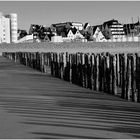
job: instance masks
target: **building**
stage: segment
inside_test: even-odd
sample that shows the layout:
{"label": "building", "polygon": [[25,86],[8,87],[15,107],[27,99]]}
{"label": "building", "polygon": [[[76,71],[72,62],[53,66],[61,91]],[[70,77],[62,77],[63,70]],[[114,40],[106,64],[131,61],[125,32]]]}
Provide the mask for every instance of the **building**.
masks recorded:
{"label": "building", "polygon": [[3,16],[1,12],[0,17],[0,43],[10,43],[10,19]]}
{"label": "building", "polygon": [[50,41],[52,36],[53,36],[52,32],[50,28],[51,27],[47,27],[43,25],[33,24],[31,24],[29,31],[30,36],[32,33],[33,35],[34,41],[39,40],[40,40],[40,42],[44,41],[42,42],[46,41]]}
{"label": "building", "polygon": [[82,29],[83,31],[83,24],[79,22],[64,22],[62,23],[58,23],[50,25],[56,29],[56,34],[59,36],[63,36],[60,34],[63,34],[63,32],[67,31],[72,28],[76,28],[76,29],[81,31]]}
{"label": "building", "polygon": [[28,43],[26,42],[30,43],[28,42],[33,42],[33,34],[31,35],[27,35],[21,38],[16,42],[19,43]]}
{"label": "building", "polygon": [[10,37],[11,43],[17,43],[18,36],[18,32],[17,19],[17,14],[15,13],[9,13],[11,14],[4,16],[10,19]]}
{"label": "building", "polygon": [[126,36],[139,36],[140,34],[140,22],[139,21],[135,23],[132,23],[124,24],[123,28],[124,26],[124,31]]}
{"label": "building", "polygon": [[13,13],[12,13],[8,15],[3,15],[1,12],[0,15],[0,43],[17,43],[18,32],[17,29],[17,14]]}
{"label": "building", "polygon": [[73,29],[74,27],[78,30],[83,30],[83,24],[79,22],[71,22],[72,26]]}
{"label": "building", "polygon": [[62,36],[52,36],[51,38],[51,42],[63,42]]}
{"label": "building", "polygon": [[103,33],[107,39],[111,39],[111,38],[115,39],[122,38],[126,35],[125,34],[124,30],[123,25],[116,20],[112,19],[114,20],[111,20],[104,22],[102,27]]}
{"label": "building", "polygon": [[107,40],[106,41],[105,37],[98,26],[94,26],[96,27],[93,27],[93,37],[96,42],[106,42]]}

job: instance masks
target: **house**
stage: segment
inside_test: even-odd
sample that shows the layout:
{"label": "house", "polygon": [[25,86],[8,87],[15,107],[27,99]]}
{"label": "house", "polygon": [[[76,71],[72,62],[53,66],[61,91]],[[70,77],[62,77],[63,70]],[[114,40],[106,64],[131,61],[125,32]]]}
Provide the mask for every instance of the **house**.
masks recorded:
{"label": "house", "polygon": [[74,34],[76,33],[71,30],[73,29],[70,29],[67,35],[67,39],[68,38],[72,40],[76,37],[75,36]]}
{"label": "house", "polygon": [[135,23],[132,23],[124,24],[123,28],[124,28],[125,35],[128,36],[139,36],[140,32],[140,22],[139,21]]}
{"label": "house", "polygon": [[107,40],[106,41],[105,37],[98,26],[95,26],[93,29],[93,37],[96,42],[106,42]]}
{"label": "house", "polygon": [[27,35],[21,38],[16,42],[18,43],[24,43],[29,42],[33,42],[33,34],[31,35]]}
{"label": "house", "polygon": [[78,30],[83,30],[83,24],[79,22],[71,22],[72,26],[73,29],[74,27]]}
{"label": "house", "polygon": [[42,25],[32,24],[31,25],[29,30],[29,34],[32,35],[33,33],[33,37],[36,42],[36,40],[45,41],[50,41],[51,37],[52,36],[53,36],[51,33],[51,29],[48,27]]}
{"label": "house", "polygon": [[75,40],[77,38],[78,39],[79,38],[84,39],[84,37],[81,33],[80,30],[77,30],[75,34]]}
{"label": "house", "polygon": [[52,36],[51,38],[51,42],[63,42],[62,36]]}
{"label": "house", "polygon": [[65,41],[65,40],[70,42],[71,41],[76,41],[85,42],[85,40],[83,39],[85,39],[83,35],[82,35],[80,30],[79,30],[74,27],[75,28],[71,28],[66,35],[66,37],[63,37],[64,41]]}

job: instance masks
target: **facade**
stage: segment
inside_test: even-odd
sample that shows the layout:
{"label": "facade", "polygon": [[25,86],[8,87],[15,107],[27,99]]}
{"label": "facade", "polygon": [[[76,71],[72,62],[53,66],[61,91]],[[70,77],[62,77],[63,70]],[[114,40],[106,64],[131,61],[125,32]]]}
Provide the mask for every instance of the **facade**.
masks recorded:
{"label": "facade", "polygon": [[10,22],[9,18],[7,18],[3,16],[2,15],[1,13],[0,20],[0,43],[10,43]]}
{"label": "facade", "polygon": [[53,24],[51,26],[56,29],[56,33],[59,37],[61,35],[62,37],[61,32],[62,34],[66,31],[67,31],[72,28],[76,28],[78,30],[83,30],[83,24],[79,22],[65,22],[61,23]]}
{"label": "facade", "polygon": [[71,28],[68,32],[67,34],[66,32],[66,37],[61,37],[63,38],[63,42],[76,42],[77,41],[82,42],[86,42],[85,38],[84,37],[80,32],[79,30],[74,27],[75,28]]}
{"label": "facade", "polygon": [[102,33],[99,27],[95,27],[95,29],[93,30],[95,30],[93,34],[93,37],[96,42],[106,42],[108,40],[106,40],[104,35]]}
{"label": "facade", "polygon": [[140,34],[140,22],[139,21],[135,23],[124,24],[124,30],[125,34],[127,37],[132,36],[130,37],[139,36]]}
{"label": "facade", "polygon": [[17,14],[14,13],[7,15],[4,16],[1,12],[0,15],[0,43],[16,43],[17,41],[18,34],[17,27]]}
{"label": "facade", "polygon": [[27,35],[17,41],[17,43],[22,43],[33,42],[33,34],[31,35]]}
{"label": "facade", "polygon": [[51,38],[51,42],[63,42],[62,36],[54,36],[52,37]]}
{"label": "facade", "polygon": [[73,32],[71,31],[73,30],[69,30],[68,35],[67,33],[67,38],[71,39],[71,40],[75,38],[75,36]]}
{"label": "facade", "polygon": [[11,39],[11,43],[16,43],[18,38],[18,32],[17,19],[17,14],[16,13],[12,13],[8,15],[5,16],[8,17],[10,20],[10,34],[11,38],[9,39]]}
{"label": "facade", "polygon": [[71,25],[72,23],[72,28],[74,28],[74,27],[79,30],[83,30],[83,24],[79,22],[72,22]]}
{"label": "facade", "polygon": [[109,37],[107,38],[115,38],[115,39],[119,38],[123,38],[125,35],[124,29],[122,24],[121,24],[116,20],[113,19],[113,20],[108,21],[103,23],[104,31],[104,32],[106,35],[107,36]]}
{"label": "facade", "polygon": [[75,39],[81,38],[79,39],[84,39],[84,37],[80,32],[80,30],[77,30],[75,34]]}

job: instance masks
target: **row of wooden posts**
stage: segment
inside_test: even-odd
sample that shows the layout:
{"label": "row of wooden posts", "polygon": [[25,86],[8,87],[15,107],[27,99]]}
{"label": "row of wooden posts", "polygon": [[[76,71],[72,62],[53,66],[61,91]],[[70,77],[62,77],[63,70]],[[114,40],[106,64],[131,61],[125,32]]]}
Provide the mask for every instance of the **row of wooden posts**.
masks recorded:
{"label": "row of wooden posts", "polygon": [[120,96],[122,98],[129,100],[129,101],[140,102],[140,58],[139,54],[120,54],[100,53],[96,54],[92,53],[80,53],[70,54],[67,52],[60,53],[50,52],[46,53],[32,52],[18,52],[12,53],[14,52],[7,53],[6,52],[2,55],[10,59],[25,65],[41,71],[45,73],[49,71],[48,67],[50,68],[51,74],[51,75],[65,80],[77,85],[94,90],[99,91],[105,92],[111,94]]}

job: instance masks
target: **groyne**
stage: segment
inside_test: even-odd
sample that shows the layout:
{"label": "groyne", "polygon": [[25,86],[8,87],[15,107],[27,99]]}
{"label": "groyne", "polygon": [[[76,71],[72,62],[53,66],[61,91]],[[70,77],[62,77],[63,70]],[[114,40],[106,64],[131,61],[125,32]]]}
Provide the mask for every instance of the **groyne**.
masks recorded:
{"label": "groyne", "polygon": [[16,62],[18,62],[25,65],[38,70],[44,73],[51,73],[52,76],[59,78],[85,88],[89,88],[89,89],[103,92],[114,95],[119,96],[124,99],[135,102],[140,102],[140,54],[136,53],[83,53],[79,52],[75,53],[71,53],[65,52],[61,53],[55,52],[47,52],[43,53],[39,52],[3,52],[2,55]]}

